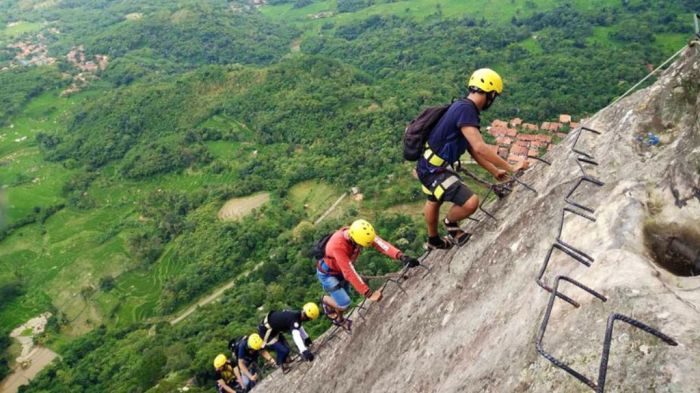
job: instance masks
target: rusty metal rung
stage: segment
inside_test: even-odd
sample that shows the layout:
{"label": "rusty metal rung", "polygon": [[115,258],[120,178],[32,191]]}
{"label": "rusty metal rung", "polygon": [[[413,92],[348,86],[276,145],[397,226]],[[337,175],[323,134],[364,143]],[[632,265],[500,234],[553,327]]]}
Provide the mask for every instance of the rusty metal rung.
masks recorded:
{"label": "rusty metal rung", "polygon": [[568,207],[564,207],[562,210],[561,219],[557,236],[556,241],[561,245],[578,254],[585,259],[592,263],[594,260],[594,258],[584,252],[562,240],[562,236],[563,228],[565,220],[565,216],[567,212],[577,215],[586,219],[592,222],[596,222],[596,219],[583,213],[577,211]]}
{"label": "rusty metal rung", "polygon": [[558,243],[553,243],[547,254],[536,278],[536,283],[542,288],[551,293],[554,293],[563,300],[575,307],[580,307],[579,303],[565,295],[554,291],[552,287],[548,286],[544,281],[543,278],[555,248],[563,252],[570,257],[589,268],[592,262],[585,259],[580,255],[573,251]]}
{"label": "rusty metal rung", "polygon": [[553,165],[548,161],[543,158],[536,156],[534,156],[528,155],[527,158],[531,158],[539,161],[544,163],[549,166]]}
{"label": "rusty metal rung", "polygon": [[574,193],[579,186],[584,182],[588,182],[600,187],[604,186],[604,183],[594,178],[584,175],[578,179],[574,186],[565,197],[565,201],[570,204],[577,207],[590,213],[594,213],[595,211],[594,209],[580,204],[572,200],[571,198]]}
{"label": "rusty metal rung", "polygon": [[569,366],[565,363],[544,350],[542,343],[550,318],[556,296],[561,298],[558,288],[561,281],[566,281],[582,289],[603,302],[607,301],[606,297],[599,293],[575,280],[565,276],[556,276],[548,303],[536,340],[536,349],[538,353],[557,367],[562,369],[573,376],[580,381],[592,388],[595,389],[596,385],[593,381]]}
{"label": "rusty metal rung", "polygon": [[590,154],[576,148],[576,146],[582,133],[586,131],[599,135],[602,133],[598,131],[590,128],[589,127],[581,126],[579,129],[579,131],[576,136],[573,144],[571,150],[576,153],[590,159],[594,159],[594,157]]}
{"label": "rusty metal rung", "polygon": [[597,393],[603,393],[605,386],[607,373],[607,369],[611,345],[614,322],[618,320],[625,322],[654,336],[660,339],[667,344],[673,346],[677,346],[678,344],[674,339],[654,328],[639,321],[618,313],[612,313],[608,318],[603,346],[599,368],[598,384],[596,389]]}

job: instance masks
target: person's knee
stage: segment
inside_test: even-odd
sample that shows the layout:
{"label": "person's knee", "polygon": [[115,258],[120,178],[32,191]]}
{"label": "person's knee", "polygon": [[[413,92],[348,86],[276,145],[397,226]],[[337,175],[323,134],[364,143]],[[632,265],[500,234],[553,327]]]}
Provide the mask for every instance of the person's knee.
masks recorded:
{"label": "person's knee", "polygon": [[338,310],[343,311],[347,310],[351,304],[351,299],[346,294],[346,296],[338,300],[336,300],[336,302],[338,306]]}
{"label": "person's knee", "polygon": [[347,301],[349,302],[338,303],[338,305],[337,309],[340,311],[346,311],[349,307],[351,303],[351,301]]}
{"label": "person's knee", "polygon": [[479,203],[479,199],[477,195],[473,195],[461,206],[470,214],[471,214],[477,210]]}

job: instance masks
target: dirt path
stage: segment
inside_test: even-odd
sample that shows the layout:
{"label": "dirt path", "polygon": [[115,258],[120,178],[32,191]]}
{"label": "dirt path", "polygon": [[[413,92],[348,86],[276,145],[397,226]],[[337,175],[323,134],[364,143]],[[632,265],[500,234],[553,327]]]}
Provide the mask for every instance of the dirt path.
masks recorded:
{"label": "dirt path", "polygon": [[[33,336],[44,331],[47,321],[51,317],[51,313],[44,313],[37,317],[33,318],[16,328],[11,332],[10,336],[18,341],[22,347],[21,353],[16,360],[17,365],[12,372],[0,385],[0,392],[7,393],[13,393],[17,392],[19,387],[28,383],[32,379],[47,365],[59,355],[47,348],[34,345]],[[31,330],[31,334],[25,335],[26,330]],[[27,368],[22,368],[23,364]]]}
{"label": "dirt path", "polygon": [[251,212],[254,209],[259,207],[270,200],[270,195],[267,193],[261,193],[239,198],[234,198],[226,202],[225,204],[218,213],[218,218],[227,221],[235,220],[240,218]]}
{"label": "dirt path", "polygon": [[29,368],[24,369],[19,366],[16,367],[11,375],[6,378],[0,385],[0,392],[7,393],[16,393],[20,386],[28,384],[42,369],[57,357],[57,354],[49,349],[44,347],[35,347],[24,360],[30,362]]}
{"label": "dirt path", "polygon": [[315,225],[319,223],[329,215],[347,195],[347,192],[345,192],[314,222],[314,226]]}
{"label": "dirt path", "polygon": [[240,275],[217,289],[212,293],[189,307],[178,316],[170,321],[171,325],[174,325],[180,322],[196,311],[200,307],[210,303],[216,300],[227,290],[233,287],[238,279],[247,277],[250,273],[256,271],[264,263],[262,262],[256,265],[252,270],[245,272]]}

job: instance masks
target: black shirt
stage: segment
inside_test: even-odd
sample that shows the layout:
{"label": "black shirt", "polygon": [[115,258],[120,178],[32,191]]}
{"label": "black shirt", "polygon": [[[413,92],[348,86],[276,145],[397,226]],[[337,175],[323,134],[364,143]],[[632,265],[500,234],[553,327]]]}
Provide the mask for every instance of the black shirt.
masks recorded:
{"label": "black shirt", "polygon": [[[272,329],[270,337],[274,337],[276,335],[285,331],[289,331],[300,328],[302,323],[301,315],[301,311],[292,311],[287,310],[283,311],[273,311],[268,314],[267,318],[267,322]],[[264,326],[264,320],[262,325]]]}

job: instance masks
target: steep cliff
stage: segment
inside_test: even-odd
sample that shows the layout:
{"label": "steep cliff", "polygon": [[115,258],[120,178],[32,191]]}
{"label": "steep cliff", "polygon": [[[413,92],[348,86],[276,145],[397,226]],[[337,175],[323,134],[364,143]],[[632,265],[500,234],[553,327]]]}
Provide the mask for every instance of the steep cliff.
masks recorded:
{"label": "steep cliff", "polygon": [[[413,269],[403,283],[406,294],[389,284],[384,301],[371,305],[364,320],[357,318],[352,337],[342,333],[321,347],[313,364],[298,364],[288,375],[276,372],[255,389],[260,392],[584,392],[592,389],[538,354],[535,344],[551,294],[536,284],[536,278],[558,234],[564,207],[590,216],[594,221],[567,211],[559,244],[579,261],[556,247],[541,280],[551,287],[557,274],[569,277],[607,297],[606,303],[563,281],[558,291],[581,305],[577,308],[560,299],[556,299],[541,347],[596,384],[608,316],[618,312],[656,328],[679,342],[677,347],[619,320],[614,326],[605,391],[644,392],[698,392],[700,385],[700,265],[700,207],[700,45],[690,46],[656,83],[600,111],[583,125],[601,133],[576,130],[546,157],[552,165],[537,163],[522,177],[538,194],[518,185],[509,197],[485,207],[497,217],[497,222],[477,212],[480,222],[467,224],[475,238],[459,249],[431,253],[424,262],[433,269],[425,278],[421,269]],[[575,187],[583,173],[604,185],[586,181]],[[659,138],[659,144],[648,143],[650,131]],[[586,156],[597,165],[576,160]],[[576,187],[569,200],[580,206],[566,202],[567,194]]]}

